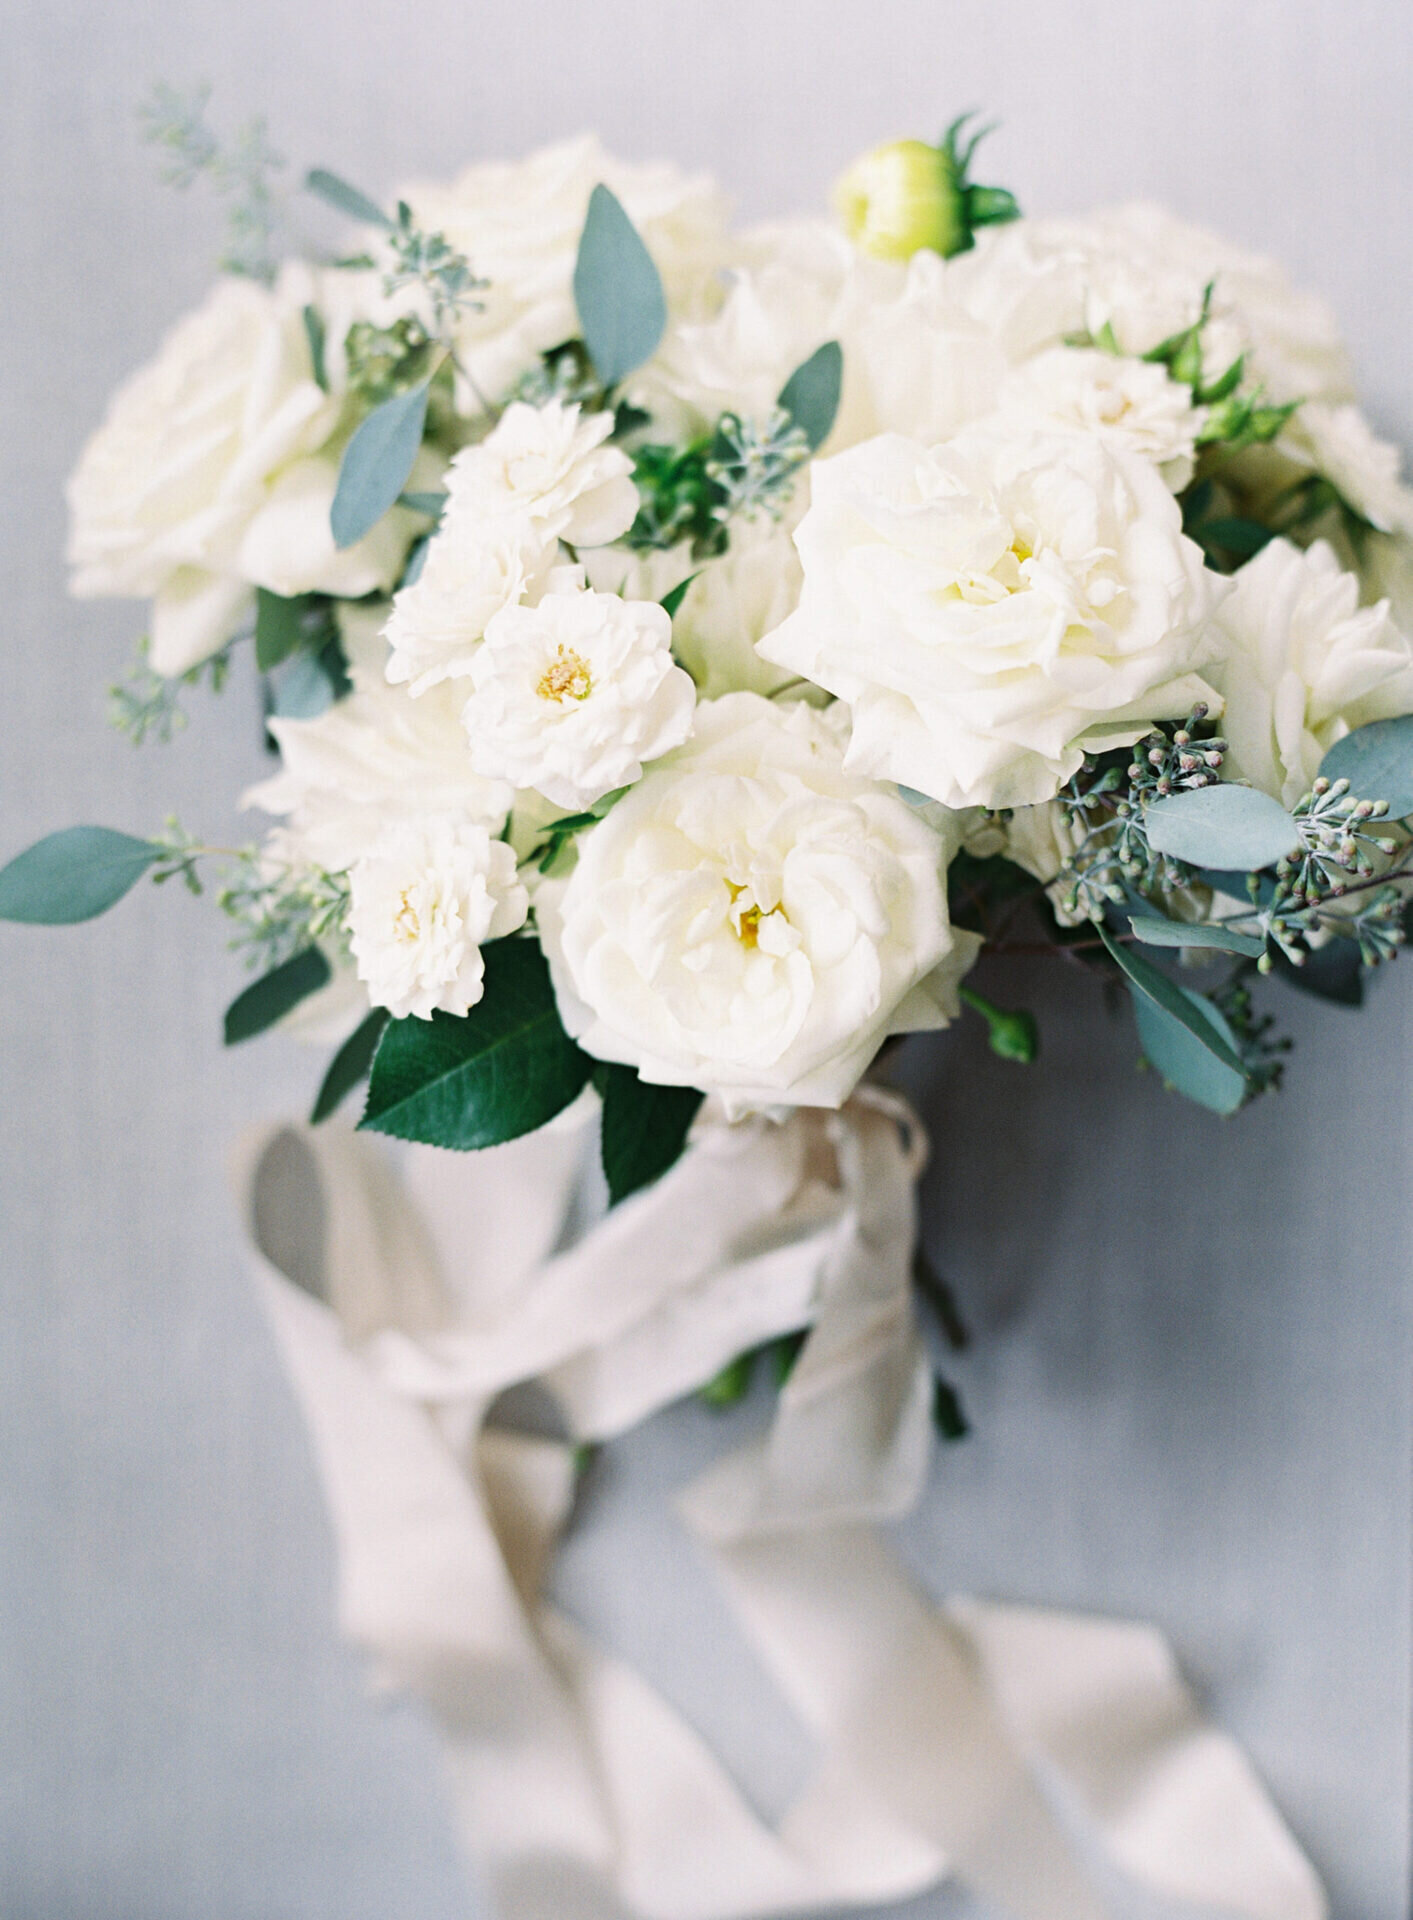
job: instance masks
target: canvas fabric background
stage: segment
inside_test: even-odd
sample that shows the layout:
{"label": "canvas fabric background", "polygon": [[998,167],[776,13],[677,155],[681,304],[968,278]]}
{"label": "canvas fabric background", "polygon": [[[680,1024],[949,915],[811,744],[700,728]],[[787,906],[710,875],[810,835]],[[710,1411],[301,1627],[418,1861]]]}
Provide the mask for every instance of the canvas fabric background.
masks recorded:
{"label": "canvas fabric background", "polygon": [[[142,608],[64,598],[62,481],[112,389],[206,286],[221,233],[211,202],[159,189],[132,110],[153,79],[212,79],[220,124],[263,110],[292,170],[324,162],[375,191],[592,127],[625,155],[713,168],[747,217],[811,208],[856,150],[979,104],[1005,121],[978,167],[1042,213],[1146,194],[1277,255],[1340,311],[1375,423],[1413,443],[1412,13],[1392,0],[1040,5],[1039,0],[672,4],[351,0],[57,0],[45,10],[0,3],[0,578],[4,584],[0,842],[7,853],[52,828],[90,818],[141,833],[173,809],[214,838],[241,833],[233,797],[263,770],[254,684],[243,666],[220,705],[196,695],[187,733],[139,753],[103,729],[104,685],[125,667]],[[145,889],[86,929],[0,928],[0,1909],[28,1920],[454,1920],[482,1911],[444,1819],[431,1737],[411,1709],[370,1702],[333,1630],[330,1540],[302,1431],[248,1283],[224,1173],[228,1144],[253,1120],[306,1107],[321,1062],[280,1038],[224,1055],[219,1014],[242,980],[211,905]],[[953,1279],[978,1340],[955,1368],[976,1432],[937,1460],[929,1500],[900,1545],[928,1586],[1151,1618],[1169,1632],[1209,1708],[1247,1747],[1350,1920],[1408,1913],[1409,1739],[1413,960],[1403,960],[1362,1019],[1285,994],[1278,1006],[1299,1040],[1285,1094],[1226,1124],[1168,1098],[1136,1069],[1129,1018],[1049,962],[992,970],[996,995],[1035,1006],[1045,1054],[1029,1073],[988,1056],[976,1022],[910,1045],[901,1073],[935,1133],[923,1204],[934,1262]],[[762,1409],[719,1418],[687,1405],[609,1449],[556,1580],[562,1602],[660,1684],[734,1764],[762,1808],[782,1805],[805,1764],[802,1737],[728,1636],[721,1604],[670,1516],[666,1496]],[[948,1890],[908,1907],[913,1920],[960,1920],[962,1901]]]}

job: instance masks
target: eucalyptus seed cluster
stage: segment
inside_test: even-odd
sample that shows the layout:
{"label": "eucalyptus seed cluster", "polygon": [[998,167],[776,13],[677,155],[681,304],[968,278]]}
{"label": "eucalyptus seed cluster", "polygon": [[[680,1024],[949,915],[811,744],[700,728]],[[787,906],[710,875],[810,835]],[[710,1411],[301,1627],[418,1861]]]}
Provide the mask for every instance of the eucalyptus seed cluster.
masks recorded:
{"label": "eucalyptus seed cluster", "polygon": [[785,409],[777,406],[759,423],[728,412],[719,420],[714,447],[704,469],[722,495],[714,507],[715,517],[722,523],[737,517],[750,521],[763,513],[778,521],[792,495],[798,470],[810,459],[810,440]]}
{"label": "eucalyptus seed cluster", "polygon": [[[1277,865],[1274,894],[1267,908],[1257,916],[1263,932],[1291,964],[1301,966],[1306,962],[1311,936],[1332,935],[1357,940],[1364,963],[1373,966],[1392,957],[1404,940],[1403,897],[1395,885],[1371,889],[1383,863],[1399,853],[1403,844],[1393,836],[1370,831],[1370,825],[1388,817],[1388,803],[1355,797],[1346,778],[1332,781],[1322,775],[1291,811],[1300,829],[1297,851]],[[1332,911],[1329,904],[1356,889],[1365,895],[1352,910]],[[1271,969],[1268,955],[1262,961],[1263,972]]]}
{"label": "eucalyptus seed cluster", "polygon": [[1188,865],[1149,847],[1143,810],[1156,800],[1219,782],[1228,744],[1224,738],[1203,734],[1208,708],[1199,702],[1184,724],[1170,734],[1157,727],[1135,747],[1133,760],[1124,768],[1111,766],[1086,782],[1086,769],[1073,778],[1060,797],[1079,842],[1061,870],[1062,900],[1067,913],[1102,920],[1107,903],[1120,903],[1131,893],[1171,893],[1191,884],[1194,874]]}

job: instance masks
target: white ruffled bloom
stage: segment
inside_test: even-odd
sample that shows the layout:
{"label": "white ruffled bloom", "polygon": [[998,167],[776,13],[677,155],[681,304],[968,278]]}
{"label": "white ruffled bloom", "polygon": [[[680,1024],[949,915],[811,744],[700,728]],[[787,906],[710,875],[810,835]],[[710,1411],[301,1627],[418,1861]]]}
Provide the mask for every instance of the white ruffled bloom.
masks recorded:
{"label": "white ruffled bloom", "polygon": [[605,445],[616,424],[610,411],[583,416],[578,405],[553,400],[540,407],[518,402],[508,406],[488,438],[456,455],[447,472],[446,518],[472,529],[477,523],[508,519],[529,524],[545,544],[560,539],[574,546],[595,547],[615,540],[629,529],[638,511],[638,495],[631,478],[632,462],[623,449]]}
{"label": "white ruffled bloom", "polygon": [[[443,233],[489,284],[477,292],[480,311],[464,311],[457,319],[457,355],[480,393],[497,400],[541,353],[578,335],[579,323],[572,292],[573,272],[592,188],[602,182],[615,194],[643,239],[661,275],[671,313],[690,315],[706,309],[712,299],[715,270],[725,251],[725,205],[709,176],[686,176],[668,164],[635,165],[615,160],[591,136],[546,147],[521,161],[477,163],[446,184],[413,184],[402,193],[422,227]],[[463,394],[467,411],[479,413],[483,404],[475,390]]]}
{"label": "white ruffled bloom", "polygon": [[525,922],[529,896],[517,880],[515,853],[480,825],[461,821],[450,815],[387,827],[351,871],[347,927],[358,973],[374,1006],[385,1007],[395,1018],[429,1018],[436,1009],[462,1016],[481,999],[484,988],[483,942],[515,932]]}
{"label": "white ruffled bloom", "polygon": [[1369,722],[1413,712],[1413,646],[1390,619],[1387,601],[1361,608],[1357,577],[1341,570],[1332,550],[1322,541],[1303,551],[1277,538],[1236,574],[1234,589],[1218,615],[1226,643],[1223,660],[1210,674],[1226,701],[1221,730],[1230,742],[1227,773],[1247,780],[1290,806],[1309,791],[1325,752],[1346,733]]}
{"label": "white ruffled bloom", "polygon": [[462,713],[477,771],[536,791],[563,808],[576,812],[641,776],[643,764],[682,744],[691,731],[695,692],[690,676],[672,661],[670,619],[661,605],[584,589],[546,594],[534,607],[509,606],[495,616],[472,663],[473,692]]}
{"label": "white ruffled bloom", "polygon": [[416,701],[402,688],[389,685],[383,672],[387,652],[379,636],[377,609],[340,608],[341,631],[353,681],[353,692],[311,720],[273,718],[269,725],[282,753],[281,771],[248,791],[243,802],[285,818],[271,842],[280,859],[341,874],[366,854],[386,827],[436,814],[454,815],[500,832],[514,796],[509,785],[486,779],[472,768],[460,719],[461,695],[451,687],[438,687]]}
{"label": "white ruffled bloom", "polygon": [[410,515],[395,512],[358,546],[339,553],[327,525],[338,462],[314,458],[338,425],[342,402],[317,385],[301,311],[318,290],[308,270],[290,266],[272,290],[245,279],[223,278],[202,306],[177,324],[150,363],[121,386],[69,483],[71,587],[77,595],[152,596],[151,662],[164,675],[178,675],[223,646],[245,613],[253,585],[284,594],[313,591],[358,596],[387,588],[396,576],[416,524]]}
{"label": "white ruffled bloom", "polygon": [[596,1058],[632,1064],[648,1081],[716,1091],[733,1114],[762,1105],[841,1105],[888,1033],[941,1025],[956,1011],[956,984],[979,943],[949,927],[944,872],[953,847],[891,791],[844,770],[840,725],[812,708],[740,692],[700,707],[693,740],[646,776],[577,842],[578,863],[568,880],[543,882],[536,894],[537,918],[565,1026]]}
{"label": "white ruffled bloom", "polygon": [[1205,411],[1193,405],[1190,387],[1173,380],[1162,365],[1092,349],[1059,347],[1045,351],[1011,373],[999,390],[997,411],[1020,426],[1092,432],[1153,461],[1174,493],[1181,491],[1193,477],[1197,439],[1205,420]]}
{"label": "white ruffled bloom", "polygon": [[604,444],[615,424],[609,412],[582,417],[578,406],[552,402],[540,409],[520,403],[509,406],[488,439],[459,453],[446,472],[446,508],[417,580],[397,594],[386,631],[391,651],[387,677],[418,696],[444,680],[467,677],[491,619],[504,608],[538,597],[553,585],[560,540],[592,549],[622,536],[637,515],[638,499],[627,454]]}
{"label": "white ruffled bloom", "polygon": [[1413,491],[1402,480],[1402,454],[1398,447],[1376,436],[1358,405],[1331,406],[1314,402],[1301,405],[1283,430],[1277,445],[1292,459],[1312,467],[1331,481],[1351,506],[1381,532],[1413,534]]}
{"label": "white ruffled bloom", "polygon": [[1155,719],[1179,715],[1212,692],[1194,673],[1211,654],[1210,613],[1223,584],[1204,570],[1199,549],[1182,535],[1180,510],[1151,462],[1094,436],[1026,435],[986,426],[933,450],[888,434],[812,468],[812,505],[795,534],[806,578],[798,610],[760,645],[765,658],[791,668],[851,704],[853,724],[847,764],[860,772],[897,781],[952,806],[1015,807],[1048,800],[1080,765],[1087,744],[1131,742]]}

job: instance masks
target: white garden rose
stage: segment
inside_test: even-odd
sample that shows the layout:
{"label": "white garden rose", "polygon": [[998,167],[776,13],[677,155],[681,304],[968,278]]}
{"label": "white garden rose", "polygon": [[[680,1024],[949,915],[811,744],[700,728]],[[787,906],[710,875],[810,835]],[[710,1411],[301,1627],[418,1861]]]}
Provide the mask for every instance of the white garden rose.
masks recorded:
{"label": "white garden rose", "polygon": [[389,650],[386,673],[391,684],[404,685],[415,700],[448,681],[466,678],[489,623],[496,613],[538,590],[547,578],[551,556],[537,530],[527,521],[501,520],[490,524],[449,512],[426,550],[420,574],[395,595],[385,631]]}
{"label": "white garden rose", "polygon": [[1206,419],[1205,410],[1194,406],[1190,387],[1172,379],[1161,365],[1091,349],[1056,347],[1041,353],[1010,373],[999,390],[997,411],[1022,426],[1093,432],[1154,462],[1173,493],[1179,492],[1192,480],[1198,436]]}
{"label": "white garden rose", "polygon": [[378,633],[382,613],[376,608],[341,608],[340,625],[353,683],[353,692],[311,720],[273,718],[269,724],[282,756],[281,772],[248,791],[243,802],[285,817],[276,837],[279,858],[340,874],[365,855],[387,825],[441,813],[480,823],[496,834],[505,822],[513,796],[507,784],[486,779],[472,768],[460,719],[461,691],[441,685],[415,701],[404,688],[388,685],[384,671],[386,649]]}
{"label": "white garden rose", "polygon": [[956,984],[979,943],[949,927],[944,870],[953,847],[889,790],[845,771],[838,722],[801,703],[775,704],[748,692],[700,706],[693,740],[645,776],[595,827],[577,836],[578,863],[569,879],[543,882],[536,895],[537,919],[565,1026],[596,1058],[631,1064],[650,1083],[698,1086],[718,1094],[732,1114],[758,1107],[842,1104],[887,1034],[940,1025],[956,1012]]}
{"label": "white garden rose", "polygon": [[[171,330],[154,360],[121,386],[69,483],[71,585],[75,594],[153,597],[150,662],[162,675],[179,675],[224,645],[247,609],[253,584],[279,591],[367,592],[390,585],[410,538],[413,521],[404,514],[354,549],[339,554],[309,501],[327,482],[333,467],[304,465],[337,427],[342,403],[316,383],[302,312],[315,286],[308,271],[291,266],[272,290],[245,279],[222,279],[204,304]],[[281,492],[282,476],[296,475]]]}
{"label": "white garden rose", "polygon": [[513,933],[525,922],[529,898],[517,879],[515,853],[480,825],[443,815],[389,826],[351,870],[347,928],[359,978],[366,984],[372,1005],[386,1008],[396,1018],[428,1018],[437,1010],[462,1016],[481,999],[484,988],[483,942]]}
{"label": "white garden rose", "polygon": [[923,443],[940,442],[992,410],[1009,364],[1003,339],[969,313],[956,294],[949,263],[925,250],[910,260],[904,284],[893,298],[874,301],[856,318],[851,346],[869,401],[870,432],[900,432]]}
{"label": "white garden rose", "polygon": [[629,529],[638,511],[638,495],[631,478],[632,462],[623,449],[605,445],[616,424],[610,411],[583,416],[578,405],[553,400],[540,407],[517,402],[508,407],[487,439],[458,453],[447,470],[445,522],[470,532],[480,523],[509,519],[528,524],[546,545],[560,539],[576,547],[596,547],[615,540]]}
{"label": "white garden rose", "polygon": [[972,429],[937,449],[889,434],[812,467],[812,504],[795,535],[806,578],[798,610],[759,649],[849,703],[854,723],[847,763],[853,770],[906,785],[951,806],[1016,807],[1046,801],[1078,767],[1088,745],[1128,743],[1159,718],[1179,716],[1212,691],[1194,672],[1212,653],[1210,615],[1224,584],[1205,571],[1198,548],[1182,534],[1180,508],[1150,461],[1092,435],[1022,435],[994,425]]}
{"label": "white garden rose", "polygon": [[1225,637],[1224,659],[1210,673],[1226,702],[1221,729],[1230,743],[1226,773],[1248,781],[1290,806],[1309,791],[1326,751],[1349,731],[1368,722],[1413,712],[1413,645],[1391,620],[1387,601],[1361,608],[1358,578],[1342,570],[1329,546],[1319,541],[1305,552],[1278,538],[1240,570],[1218,618]]}
{"label": "white garden rose", "polygon": [[1398,447],[1377,437],[1360,408],[1352,403],[1334,406],[1314,402],[1300,405],[1284,429],[1277,444],[1281,452],[1301,465],[1308,465],[1330,480],[1349,504],[1380,532],[1413,535],[1413,491],[1402,480],[1402,454]]}
{"label": "white garden rose", "polygon": [[569,811],[585,810],[610,791],[639,779],[644,764],[681,745],[691,731],[695,692],[690,676],[673,662],[671,620],[661,605],[584,589],[546,594],[535,606],[508,606],[492,619],[470,669],[474,690],[462,713],[473,763],[480,773],[534,790]]}
{"label": "white garden rose", "polygon": [[457,321],[457,355],[471,379],[462,399],[467,412],[480,413],[484,397],[497,401],[542,352],[575,337],[580,330],[572,289],[573,272],[592,188],[602,182],[615,194],[643,239],[661,275],[671,313],[693,315],[707,311],[714,297],[714,271],[725,253],[725,206],[707,175],[686,176],[668,164],[635,165],[611,158],[593,136],[549,146],[518,162],[482,162],[468,168],[449,184],[413,184],[402,193],[422,227],[443,233],[488,284],[477,291],[478,310],[463,310]]}

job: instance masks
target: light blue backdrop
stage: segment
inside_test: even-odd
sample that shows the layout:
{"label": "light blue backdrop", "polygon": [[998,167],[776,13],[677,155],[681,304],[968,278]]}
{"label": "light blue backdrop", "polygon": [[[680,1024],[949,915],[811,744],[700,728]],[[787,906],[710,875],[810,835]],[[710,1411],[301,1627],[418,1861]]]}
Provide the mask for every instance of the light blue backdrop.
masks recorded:
{"label": "light blue backdrop", "polygon": [[[261,109],[295,166],[327,162],[373,188],[594,126],[625,153],[713,167],[748,215],[810,207],[857,148],[980,104],[1005,119],[982,168],[1044,212],[1145,192],[1278,254],[1340,309],[1379,423],[1413,440],[1412,12],[1393,0],[1265,4],[907,0],[465,4],[379,0],[54,0],[43,10],[4,0],[0,302],[5,700],[0,738],[0,841],[6,849],[80,818],[149,829],[172,807],[213,834],[230,831],[233,796],[261,770],[253,686],[243,677],[172,746],[137,753],[103,729],[103,686],[126,663],[139,609],[63,599],[61,481],[110,390],[203,288],[219,240],[211,207],[164,193],[132,137],[132,104],[154,78],[215,80],[218,118]],[[222,1172],[228,1143],[252,1119],[304,1106],[317,1064],[282,1041],[223,1056],[218,1019],[238,980],[214,911],[145,889],[108,920],[63,935],[0,927],[0,1912],[30,1920],[458,1920],[477,1909],[442,1814],[431,1739],[412,1711],[371,1706],[332,1631],[330,1546],[300,1428],[245,1282]],[[1284,1096],[1228,1125],[1176,1105],[1134,1072],[1132,1038],[1083,981],[995,974],[996,989],[1038,1005],[1046,1058],[1028,1074],[991,1059],[970,1029],[915,1048],[904,1067],[936,1130],[928,1230],[981,1336],[958,1370],[977,1433],[938,1462],[931,1501],[903,1548],[932,1585],[1144,1614],[1167,1626],[1213,1711],[1246,1742],[1352,1920],[1407,1913],[1409,1737],[1411,961],[1361,1020],[1288,999],[1300,1045]],[[719,1605],[666,1518],[660,1495],[727,1434],[689,1407],[612,1450],[560,1576],[568,1603],[637,1658],[739,1763],[760,1800],[778,1802],[802,1761],[798,1736],[727,1644]],[[908,1911],[957,1915],[950,1893]]]}

